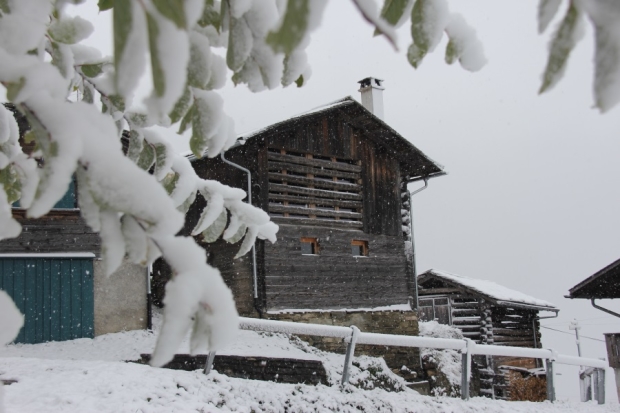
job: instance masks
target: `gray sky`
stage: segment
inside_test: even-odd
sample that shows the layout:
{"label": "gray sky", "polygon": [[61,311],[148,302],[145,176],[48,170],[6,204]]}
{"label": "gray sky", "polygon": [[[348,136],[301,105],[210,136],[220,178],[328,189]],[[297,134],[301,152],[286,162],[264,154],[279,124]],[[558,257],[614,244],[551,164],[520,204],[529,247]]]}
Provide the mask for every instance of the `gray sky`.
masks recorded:
{"label": "gray sky", "polygon": [[[356,81],[371,75],[385,80],[385,120],[430,157],[445,166],[450,175],[430,181],[429,189],[414,197],[415,230],[419,269],[436,268],[476,278],[488,279],[551,302],[561,309],[560,318],[542,323],[568,333],[568,321],[574,318],[583,320],[581,334],[603,340],[602,332],[620,332],[620,320],[593,309],[587,300],[573,301],[563,298],[570,287],[620,257],[620,107],[602,115],[592,108],[593,42],[591,27],[571,56],[566,76],[557,87],[543,96],[536,95],[545,63],[548,39],[555,25],[544,35],[536,34],[536,2],[519,0],[450,0],[451,11],[459,11],[478,32],[489,62],[479,73],[469,73],[457,65],[448,66],[443,61],[446,39],[415,71],[404,57],[410,41],[409,24],[399,30],[400,52],[395,52],[385,39],[372,37],[373,30],[347,1],[329,1],[321,27],[315,32],[308,51],[314,74],[305,88],[290,88],[253,94],[243,86],[235,88],[230,81],[222,92],[226,112],[235,120],[238,133],[253,130],[348,95],[360,100]],[[559,366],[558,397],[577,397],[577,368]],[[543,345],[576,356],[576,345],[569,335],[543,329]],[[604,342],[582,339],[583,354],[588,357],[606,357]],[[93,41],[105,50],[111,42],[104,34]],[[612,378],[608,375],[608,399],[613,399]],[[620,311],[617,301],[601,302],[616,311]]]}

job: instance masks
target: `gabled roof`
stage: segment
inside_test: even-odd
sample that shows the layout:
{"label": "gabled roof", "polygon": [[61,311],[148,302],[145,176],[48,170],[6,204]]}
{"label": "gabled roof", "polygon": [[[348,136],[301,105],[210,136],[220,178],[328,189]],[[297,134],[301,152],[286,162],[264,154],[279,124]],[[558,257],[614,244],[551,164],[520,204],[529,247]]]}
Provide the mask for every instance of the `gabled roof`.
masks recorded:
{"label": "gabled roof", "polygon": [[606,299],[620,298],[620,259],[611,264],[592,275],[570,289],[567,298]]}
{"label": "gabled roof", "polygon": [[301,114],[260,129],[240,135],[238,139],[240,144],[270,132],[289,128],[299,122],[309,120],[313,117],[328,112],[333,112],[341,116],[353,127],[363,132],[364,136],[386,149],[388,153],[398,160],[401,165],[402,172],[412,180],[436,177],[446,174],[442,166],[431,159],[383,121],[374,115],[353,98],[349,96],[344,98],[316,108]]}
{"label": "gabled roof", "polygon": [[422,284],[427,280],[433,278],[438,279],[454,287],[467,292],[473,295],[482,297],[486,300],[494,304],[510,307],[518,307],[538,310],[559,311],[554,305],[546,301],[535,298],[515,290],[510,289],[491,281],[472,278],[433,269],[431,269],[418,276],[418,284]]}

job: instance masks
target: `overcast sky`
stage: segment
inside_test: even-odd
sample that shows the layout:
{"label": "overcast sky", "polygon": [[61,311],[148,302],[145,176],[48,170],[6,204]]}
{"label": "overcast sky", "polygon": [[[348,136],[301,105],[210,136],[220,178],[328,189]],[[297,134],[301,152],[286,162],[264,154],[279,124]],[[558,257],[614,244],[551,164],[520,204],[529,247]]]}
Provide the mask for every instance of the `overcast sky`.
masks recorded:
{"label": "overcast sky", "polygon": [[[431,180],[428,189],[414,197],[415,231],[419,270],[434,268],[495,282],[551,302],[561,309],[559,318],[542,323],[565,333],[543,329],[543,346],[576,356],[576,344],[567,333],[569,319],[583,320],[581,334],[602,341],[603,332],[620,332],[620,320],[592,308],[587,300],[573,301],[563,298],[571,287],[620,257],[620,107],[602,115],[592,108],[593,42],[591,27],[571,56],[566,76],[557,87],[542,97],[537,95],[551,31],[539,36],[536,29],[536,2],[519,0],[462,0],[449,2],[452,10],[460,12],[477,31],[489,62],[479,73],[468,73],[457,65],[448,66],[443,61],[446,39],[415,71],[404,58],[410,39],[408,24],[399,31],[400,50],[396,53],[385,39],[372,37],[373,30],[347,1],[331,1],[307,51],[314,72],[307,86],[252,94],[243,86],[235,88],[230,81],[222,92],[226,111],[235,121],[238,133],[255,129],[349,95],[359,100],[357,81],[371,75],[385,80],[385,121],[430,157],[445,166],[449,175]],[[559,366],[558,397],[577,397],[577,368]],[[582,339],[584,357],[606,357],[604,342]],[[92,41],[109,52],[109,34],[103,33]],[[608,374],[608,399],[613,399],[613,378]],[[620,312],[617,300],[600,303]],[[110,27],[106,16],[100,15],[97,24]]]}

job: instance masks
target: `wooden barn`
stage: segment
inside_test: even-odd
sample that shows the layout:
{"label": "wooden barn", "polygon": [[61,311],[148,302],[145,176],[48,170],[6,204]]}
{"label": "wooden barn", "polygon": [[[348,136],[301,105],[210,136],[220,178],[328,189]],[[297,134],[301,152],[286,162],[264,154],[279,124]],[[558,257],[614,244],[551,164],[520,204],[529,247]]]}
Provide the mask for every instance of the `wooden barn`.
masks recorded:
{"label": "wooden barn", "polygon": [[[265,210],[279,226],[278,241],[274,244],[257,241],[255,269],[250,255],[233,261],[238,245],[231,245],[222,240],[203,246],[208,250],[210,263],[220,269],[224,278],[233,291],[240,314],[246,315],[290,309],[347,309],[380,307],[406,304],[413,293],[411,261],[405,253],[405,243],[408,239],[408,212],[408,183],[444,174],[441,167],[354,99],[348,97],[241,137],[236,146],[226,152],[225,159],[249,170],[251,177],[252,204]],[[201,178],[214,179],[233,187],[247,189],[247,176],[245,172],[219,158],[211,159],[193,159],[193,166]],[[187,215],[185,232],[189,234],[206,202],[199,197]],[[370,78],[363,81],[376,93],[383,89],[377,83],[373,89]],[[256,269],[256,285],[252,277]]]}
{"label": "wooden barn", "polygon": [[[418,280],[419,307],[418,312],[421,321],[430,321],[435,320],[443,324],[451,325],[461,330],[464,337],[469,338],[480,344],[488,344],[536,348],[542,348],[539,320],[550,316],[539,317],[540,311],[556,313],[552,317],[557,316],[559,309],[547,302],[508,288],[487,280],[482,280],[431,269],[419,275]],[[536,359],[477,356],[475,360],[481,372],[480,393],[500,398],[505,397],[505,384],[501,376],[510,368],[501,370],[500,366],[534,369],[541,367]]]}
{"label": "wooden barn", "polygon": [[[20,311],[25,315],[25,324],[15,341],[19,343],[36,343],[88,337],[125,330],[147,328],[147,272],[145,268],[125,262],[111,277],[106,277],[101,261],[101,241],[99,235],[90,229],[80,215],[77,200],[77,189],[75,182],[70,185],[66,194],[46,216],[36,219],[28,218],[18,202],[13,206],[12,215],[22,226],[22,232],[19,237],[0,241],[0,289],[4,290],[12,297]],[[25,119],[12,104],[5,105],[14,112],[22,137],[29,127]],[[22,146],[27,153],[32,150],[32,145],[25,145],[22,138]]]}
{"label": "wooden barn", "polygon": [[[410,306],[414,292],[411,255],[406,253],[406,243],[410,241],[408,184],[444,175],[442,168],[382,120],[382,87],[378,79],[368,78],[360,82],[363,105],[348,97],[240,137],[237,145],[227,151],[224,158],[192,159],[193,166],[201,178],[217,180],[227,185],[248,190],[248,174],[238,167],[246,168],[251,176],[251,203],[267,212],[280,227],[276,244],[262,241],[256,242],[256,266],[251,253],[240,259],[233,259],[240,245],[230,245],[221,239],[211,244],[202,243],[208,254],[209,263],[219,268],[227,284],[232,289],[240,315],[347,325],[355,324],[363,329],[393,333],[403,327],[402,334],[417,334],[417,319]],[[169,271],[162,262],[154,268],[154,292],[156,300],[161,299]],[[206,202],[199,196],[187,215],[184,233],[189,234]],[[386,315],[376,322],[377,311],[384,311]],[[350,319],[355,312],[359,313],[354,322]],[[303,319],[295,314],[305,313]]]}

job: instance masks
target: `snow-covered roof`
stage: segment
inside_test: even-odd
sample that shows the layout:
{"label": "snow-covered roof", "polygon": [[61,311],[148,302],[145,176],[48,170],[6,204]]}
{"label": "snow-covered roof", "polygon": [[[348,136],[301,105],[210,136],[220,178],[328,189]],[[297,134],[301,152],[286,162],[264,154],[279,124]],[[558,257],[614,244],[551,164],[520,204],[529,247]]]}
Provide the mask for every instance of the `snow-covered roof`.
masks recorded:
{"label": "snow-covered roof", "polygon": [[322,112],[340,106],[344,106],[352,103],[352,99],[350,96],[345,98],[337,100],[310,110],[299,114],[292,117],[268,126],[256,129],[252,131],[243,133],[238,136],[238,141],[244,142],[253,137],[261,134],[274,128],[279,125],[313,114]]}
{"label": "snow-covered roof", "polygon": [[493,302],[504,305],[516,304],[518,306],[542,310],[559,311],[554,305],[546,301],[532,297],[523,293],[503,286],[491,281],[471,278],[466,276],[459,275],[433,269],[431,269],[419,275],[418,282],[423,283],[427,278],[431,277],[438,278],[451,284],[459,286],[465,289],[483,296]]}
{"label": "snow-covered roof", "polygon": [[311,116],[328,111],[338,111],[345,116],[347,123],[365,132],[365,136],[382,146],[403,165],[402,172],[409,175],[413,179],[428,178],[445,174],[444,167],[427,156],[410,142],[397,132],[381,119],[375,116],[349,95],[347,97],[334,101],[265,127],[239,135],[238,140],[239,144],[244,144],[248,141],[267,132],[272,131]]}

